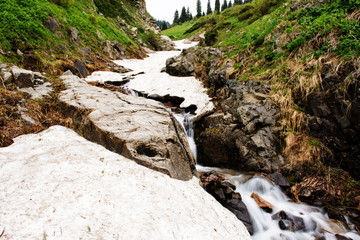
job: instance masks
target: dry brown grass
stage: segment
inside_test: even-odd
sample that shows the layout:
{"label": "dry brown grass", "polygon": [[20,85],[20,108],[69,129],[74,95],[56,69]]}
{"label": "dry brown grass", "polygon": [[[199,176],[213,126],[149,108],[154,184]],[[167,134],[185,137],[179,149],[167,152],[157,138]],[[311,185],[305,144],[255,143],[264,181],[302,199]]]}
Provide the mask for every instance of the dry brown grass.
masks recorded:
{"label": "dry brown grass", "polygon": [[[43,99],[31,100],[23,92],[16,91],[16,87],[12,84],[5,85],[6,89],[2,86],[0,86],[0,147],[5,147],[10,145],[14,142],[12,139],[24,134],[37,133],[44,130],[53,125],[61,125],[72,128],[72,121],[70,118],[66,118],[61,112],[57,100],[57,93],[65,87],[58,81],[53,81],[52,83],[55,91],[50,97],[44,97]],[[19,111],[18,106],[28,109],[27,115],[35,120],[35,124],[31,124],[24,121],[21,116]]]}
{"label": "dry brown grass", "polygon": [[323,159],[333,155],[321,142],[306,135],[301,133],[288,132],[285,138],[286,146],[283,152],[288,160],[288,164],[284,167],[290,170],[292,170],[302,166],[313,165],[314,169],[319,171],[323,170],[319,168],[322,164]]}

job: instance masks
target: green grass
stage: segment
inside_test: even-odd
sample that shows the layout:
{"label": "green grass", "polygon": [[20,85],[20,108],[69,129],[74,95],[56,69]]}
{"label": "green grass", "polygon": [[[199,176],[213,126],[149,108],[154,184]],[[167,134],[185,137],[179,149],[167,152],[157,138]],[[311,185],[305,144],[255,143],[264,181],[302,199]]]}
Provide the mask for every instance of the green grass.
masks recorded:
{"label": "green grass", "polygon": [[184,39],[193,35],[196,32],[193,32],[185,34],[185,32],[195,25],[198,22],[197,21],[193,21],[189,22],[185,22],[185,23],[181,25],[177,25],[171,28],[161,32],[163,34],[169,37],[173,40],[179,40]]}
{"label": "green grass", "polygon": [[[47,52],[55,52],[59,57],[62,53],[63,46],[66,46],[71,53],[76,56],[78,47],[88,47],[100,53],[103,39],[99,38],[97,31],[107,39],[118,42],[124,45],[129,54],[138,50],[137,42],[131,37],[129,37],[128,30],[123,31],[118,22],[118,18],[111,18],[118,14],[131,26],[135,26],[139,28],[143,23],[133,0],[122,0],[120,5],[120,0],[116,0],[116,4],[111,9],[103,10],[114,0],[101,1],[100,9],[104,11],[105,17],[101,16],[95,11],[96,7],[92,1],[88,0],[25,0],[18,1],[12,0],[0,0],[0,47],[5,50],[13,52],[13,61],[16,59],[15,50],[42,52],[41,56],[45,57]],[[54,34],[43,26],[49,16],[56,18],[60,23],[58,30],[58,34]],[[71,42],[70,29],[74,27],[79,31],[79,44],[75,45]]]}

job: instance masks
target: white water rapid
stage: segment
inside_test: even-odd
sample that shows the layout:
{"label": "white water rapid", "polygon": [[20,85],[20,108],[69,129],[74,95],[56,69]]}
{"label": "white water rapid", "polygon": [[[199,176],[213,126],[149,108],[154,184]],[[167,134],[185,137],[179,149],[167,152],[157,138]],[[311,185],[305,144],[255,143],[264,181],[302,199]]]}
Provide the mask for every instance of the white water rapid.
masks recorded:
{"label": "white water rapid", "polygon": [[[240,175],[235,171],[228,171],[221,169],[206,167],[197,165],[197,169],[202,172],[214,170],[220,172],[236,185],[236,190],[241,194],[243,201],[246,205],[252,219],[255,232],[251,239],[256,240],[336,240],[335,234],[339,234],[355,240],[360,240],[360,236],[355,231],[347,230],[337,222],[332,221],[323,213],[321,209],[303,204],[298,204],[292,201],[284,194],[280,188],[263,177],[246,175]],[[192,105],[197,105],[196,115],[213,108],[212,104],[204,91],[203,85],[193,77],[174,77],[165,73],[161,73],[161,69],[164,67],[166,59],[177,55],[179,52],[172,51],[149,54],[149,58],[142,60],[125,60],[117,61],[115,63],[134,70],[128,74],[137,75],[125,85],[123,87],[128,93],[134,95],[138,92],[145,94],[149,97],[166,96],[179,96],[185,99],[179,106],[184,109]],[[193,122],[191,121],[195,116],[189,113],[182,112],[173,114],[185,130],[190,147],[196,160],[197,154],[194,137]],[[274,219],[273,215],[283,210],[285,214],[293,216],[298,221],[302,222],[303,229],[294,232],[280,229],[279,224],[279,219]],[[262,198],[272,204],[274,208],[272,213],[268,213],[259,208],[254,199],[250,197],[252,193],[256,193]],[[177,48],[182,49],[193,46],[184,44],[180,40],[176,44]],[[289,221],[282,219],[284,225],[289,224]]]}
{"label": "white water rapid", "polygon": [[[353,231],[349,231],[347,230],[337,222],[331,220],[323,213],[321,209],[304,204],[299,204],[292,201],[284,194],[280,188],[263,177],[259,176],[251,177],[249,180],[249,177],[245,175],[239,175],[229,179],[236,185],[236,191],[240,193],[243,201],[246,205],[252,218],[255,234],[251,237],[255,240],[262,240],[266,239],[277,240],[294,240],[317,239],[336,240],[335,234],[339,234],[355,240],[359,240],[360,236]],[[300,230],[295,232],[281,230],[279,226],[279,219],[273,219],[276,213],[281,211],[284,211],[287,215],[291,215],[295,216],[296,221],[303,222],[304,230]],[[272,204],[274,208],[272,213],[268,213],[258,207],[258,206],[254,199],[250,197],[252,193],[256,193],[265,200]],[[290,223],[286,220],[282,220],[286,224]]]}

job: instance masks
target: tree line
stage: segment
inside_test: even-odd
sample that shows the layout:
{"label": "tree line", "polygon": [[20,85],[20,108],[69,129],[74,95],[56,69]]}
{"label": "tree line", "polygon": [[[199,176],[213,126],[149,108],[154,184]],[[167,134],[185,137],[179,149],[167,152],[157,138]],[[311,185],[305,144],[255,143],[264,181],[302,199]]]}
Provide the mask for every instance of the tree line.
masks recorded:
{"label": "tree line", "polygon": [[[201,1],[197,0],[196,7],[197,12],[196,17],[199,18],[199,17],[214,13],[220,13],[220,12],[225,10],[225,9],[233,7],[235,5],[245,4],[250,2],[253,0],[234,0],[233,4],[231,0],[228,0],[230,1],[224,0],[222,5],[220,5],[220,0],[215,0],[214,12],[213,9],[212,11],[210,0],[208,0],[206,12],[202,10]],[[178,10],[175,11],[174,17],[173,24],[181,24],[187,21],[189,21],[193,19],[193,17],[189,10],[189,6],[187,9],[185,6],[182,9],[180,15]]]}

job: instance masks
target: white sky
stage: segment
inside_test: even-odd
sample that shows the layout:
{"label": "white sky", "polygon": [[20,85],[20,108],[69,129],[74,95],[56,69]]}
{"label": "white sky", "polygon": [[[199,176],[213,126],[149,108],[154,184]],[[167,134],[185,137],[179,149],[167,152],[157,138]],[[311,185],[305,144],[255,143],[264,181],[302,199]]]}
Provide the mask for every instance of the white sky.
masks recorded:
{"label": "white sky", "polygon": [[[181,15],[181,10],[183,6],[188,7],[189,7],[190,11],[194,17],[196,14],[196,4],[197,0],[181,0],[183,1],[175,0],[145,0],[148,12],[156,19],[161,20],[165,20],[171,23],[173,22],[174,14],[177,9]],[[202,11],[206,13],[208,0],[201,0],[202,6]],[[214,10],[215,0],[210,0],[212,10]],[[220,0],[220,4],[222,4],[224,0]]]}

